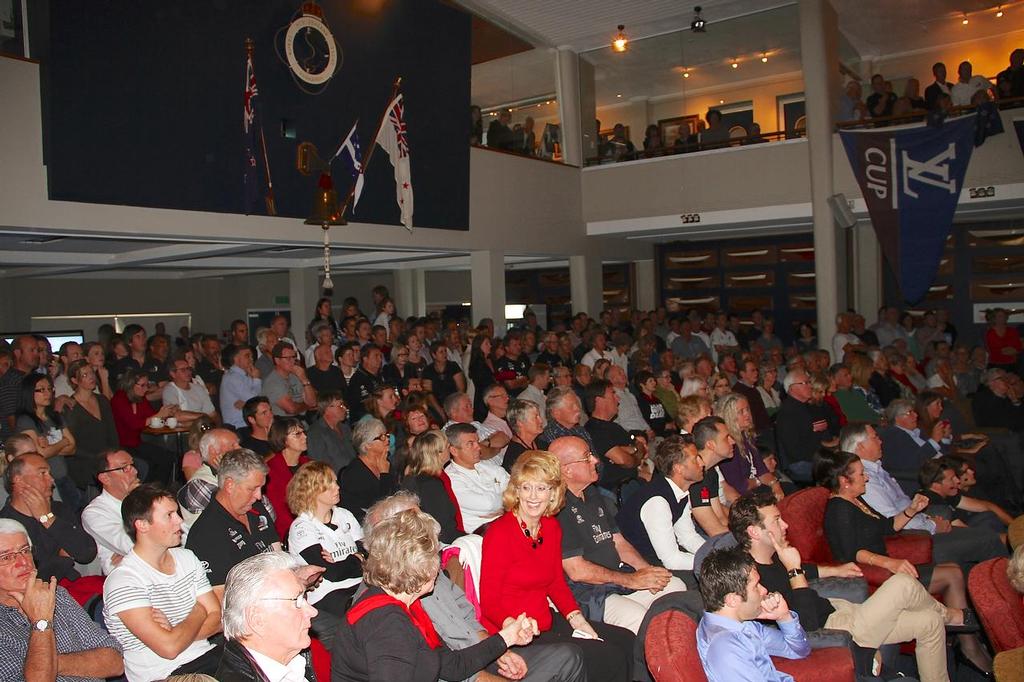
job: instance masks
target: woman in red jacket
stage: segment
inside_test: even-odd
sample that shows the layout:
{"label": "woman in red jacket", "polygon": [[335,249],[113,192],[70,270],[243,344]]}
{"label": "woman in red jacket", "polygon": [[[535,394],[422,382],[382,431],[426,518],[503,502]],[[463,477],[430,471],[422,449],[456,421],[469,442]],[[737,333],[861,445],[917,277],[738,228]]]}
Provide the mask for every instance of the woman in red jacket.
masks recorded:
{"label": "woman in red jacket", "polygon": [[273,506],[276,513],[275,527],[283,541],[287,539],[290,527],[294,517],[287,504],[287,487],[297,469],[303,464],[312,460],[305,454],[307,447],[307,438],[305,429],[300,421],[293,417],[279,417],[274,420],[268,435],[268,444],[274,454],[267,460],[268,472],[264,491]]}
{"label": "woman in red jacket", "polygon": [[[506,513],[490,524],[484,537],[480,579],[480,597],[485,627],[493,634],[523,611],[536,621],[541,634],[535,641],[543,643],[574,643],[581,647],[589,682],[627,682],[632,679],[633,634],[625,629],[600,623],[590,624],[581,611],[567,584],[562,566],[561,528],[555,516],[564,503],[564,485],[558,460],[550,452],[526,451],[516,460],[503,500]],[[559,613],[551,610],[547,604],[549,597]]]}
{"label": "woman in red jacket", "polygon": [[149,388],[149,377],[145,372],[129,369],[123,373],[118,382],[118,389],[111,400],[111,409],[120,445],[137,458],[145,461],[149,467],[146,482],[158,482],[166,485],[171,483],[175,454],[153,443],[142,440],[142,433],[151,418],[156,417],[162,419],[175,415],[178,409],[176,405],[165,405],[156,411],[146,399]]}

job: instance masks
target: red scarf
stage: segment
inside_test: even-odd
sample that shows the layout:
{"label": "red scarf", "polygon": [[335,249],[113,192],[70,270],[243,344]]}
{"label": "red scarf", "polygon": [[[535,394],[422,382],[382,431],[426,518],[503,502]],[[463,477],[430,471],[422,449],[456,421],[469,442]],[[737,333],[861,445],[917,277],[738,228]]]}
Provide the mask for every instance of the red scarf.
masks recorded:
{"label": "red scarf", "polygon": [[346,618],[349,624],[354,626],[360,619],[368,613],[382,607],[389,605],[399,606],[409,617],[416,629],[420,631],[430,649],[435,649],[440,645],[441,641],[429,617],[418,600],[414,601],[408,608],[404,603],[386,594],[378,594],[361,600],[347,611]]}
{"label": "red scarf", "polygon": [[464,526],[460,508],[456,497],[454,493],[450,479],[447,473],[443,469],[438,476],[442,482],[446,492],[452,503],[455,511],[455,516],[457,528],[461,533],[465,534]]}

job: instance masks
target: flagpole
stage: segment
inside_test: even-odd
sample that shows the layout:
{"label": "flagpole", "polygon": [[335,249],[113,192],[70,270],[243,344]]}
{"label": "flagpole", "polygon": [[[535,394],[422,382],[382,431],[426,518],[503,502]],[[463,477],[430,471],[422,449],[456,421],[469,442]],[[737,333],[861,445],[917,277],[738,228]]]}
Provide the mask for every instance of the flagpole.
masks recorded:
{"label": "flagpole", "polygon": [[[264,160],[265,174],[268,186],[268,190],[265,196],[265,201],[267,214],[271,216],[277,216],[276,206],[269,164],[269,157],[267,151],[264,132],[262,125],[262,117],[260,117],[253,107],[253,125],[256,125],[258,117],[259,129],[259,134]],[[247,37],[244,42],[245,50],[249,63],[253,64],[252,70],[254,74],[254,64],[253,59],[255,42],[252,38]]]}
{"label": "flagpole", "polygon": [[[375,149],[377,145],[376,141],[384,124],[385,119],[392,103],[396,97],[402,81],[402,77],[398,76],[393,85],[393,89],[377,126],[375,132],[364,153],[361,165],[361,174],[365,174]],[[358,178],[353,182],[343,203],[340,213],[343,216],[348,208],[354,196],[357,184]]]}

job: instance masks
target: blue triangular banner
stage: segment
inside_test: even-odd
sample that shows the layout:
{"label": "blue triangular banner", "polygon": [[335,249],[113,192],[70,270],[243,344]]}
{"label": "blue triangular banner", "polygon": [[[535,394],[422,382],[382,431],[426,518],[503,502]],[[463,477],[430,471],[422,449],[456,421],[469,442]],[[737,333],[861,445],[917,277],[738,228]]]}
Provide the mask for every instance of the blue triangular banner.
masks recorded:
{"label": "blue triangular banner", "polygon": [[869,215],[884,254],[895,274],[905,300],[914,305],[924,298],[935,278],[947,238],[951,232],[954,215],[974,145],[976,114],[946,121],[941,127],[918,126],[862,130],[840,130],[840,136],[868,209]]}

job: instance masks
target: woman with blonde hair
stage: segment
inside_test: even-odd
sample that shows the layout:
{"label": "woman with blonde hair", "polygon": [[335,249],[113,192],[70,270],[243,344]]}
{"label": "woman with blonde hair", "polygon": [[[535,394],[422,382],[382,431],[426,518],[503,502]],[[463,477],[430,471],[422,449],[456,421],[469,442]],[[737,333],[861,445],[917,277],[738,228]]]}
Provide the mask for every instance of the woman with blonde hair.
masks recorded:
{"label": "woman with blonde hair", "polygon": [[[625,629],[600,623],[589,624],[568,586],[562,566],[562,531],[556,515],[564,503],[565,488],[558,459],[548,452],[534,450],[522,453],[512,468],[511,477],[503,496],[504,515],[491,522],[484,537],[480,577],[480,601],[485,627],[493,633],[510,618],[523,611],[538,623],[540,643],[574,643],[581,648],[588,681],[631,681],[633,634]],[[585,633],[589,638],[573,638],[573,631]],[[549,597],[557,609],[557,614],[548,607]]]}
{"label": "woman with blonde hair", "polygon": [[711,400],[718,400],[731,392],[731,383],[728,376],[720,372],[716,372],[707,380],[708,389],[708,393]]}
{"label": "woman with blonde hair", "polygon": [[368,556],[364,566],[364,581],[368,588],[348,611],[331,647],[332,679],[353,682],[385,680],[401,680],[405,682],[432,682],[439,679],[458,680],[469,677],[497,659],[509,648],[529,644],[536,633],[536,623],[520,611],[491,636],[472,646],[453,651],[441,639],[419,600],[434,589],[440,562],[440,547],[437,522],[430,515],[415,509],[408,509],[378,522],[368,540]]}
{"label": "woman with blonde hair", "polygon": [[720,463],[719,470],[724,482],[723,486],[727,499],[730,503],[746,492],[766,485],[779,500],[784,497],[784,493],[776,476],[769,471],[755,442],[755,434],[752,414],[747,400],[743,395],[736,393],[729,393],[715,401],[714,414],[722,418],[735,442],[733,449],[733,457]]}
{"label": "woman with blonde hair", "polygon": [[450,458],[448,440],[440,430],[430,430],[415,436],[406,456],[405,465],[405,476],[401,487],[419,496],[421,509],[435,518],[440,525],[440,538],[443,543],[450,544],[458,537],[465,534],[461,513],[447,474],[444,469]]}
{"label": "woman with blonde hair", "polygon": [[336,475],[325,462],[309,461],[300,466],[288,483],[286,493],[288,507],[295,516],[287,534],[288,552],[306,564],[320,566],[326,569],[319,584],[306,595],[310,604],[338,616],[343,615],[356,588],[361,581],[364,555],[360,542],[364,536],[360,526],[351,512],[338,506],[340,493]]}

